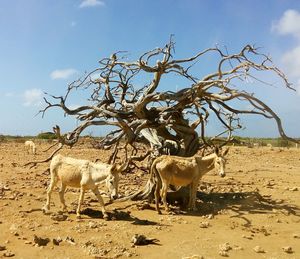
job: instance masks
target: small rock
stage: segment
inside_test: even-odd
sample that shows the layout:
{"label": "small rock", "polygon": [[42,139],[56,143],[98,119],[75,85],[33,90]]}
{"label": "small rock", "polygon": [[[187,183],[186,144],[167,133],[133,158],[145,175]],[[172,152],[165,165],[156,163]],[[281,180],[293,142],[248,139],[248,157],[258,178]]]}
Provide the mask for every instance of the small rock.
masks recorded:
{"label": "small rock", "polygon": [[12,257],[16,255],[13,253],[14,252],[9,251],[6,252],[2,255],[5,257]]}
{"label": "small rock", "polygon": [[293,251],[292,247],[288,246],[284,247],[282,247],[283,251],[286,253],[293,253]]}
{"label": "small rock", "polygon": [[17,231],[18,227],[16,224],[12,224],[10,227],[11,234],[12,232],[13,234]]}
{"label": "small rock", "polygon": [[293,238],[300,238],[300,234],[298,234],[294,233],[293,236]]}
{"label": "small rock", "polygon": [[38,237],[35,235],[34,234],[34,238],[33,242],[39,246],[46,246],[50,241],[50,239],[48,238],[44,238]]}
{"label": "small rock", "polygon": [[229,257],[229,255],[226,251],[220,250],[219,253],[219,255],[225,257]]}
{"label": "small rock", "polygon": [[219,245],[219,249],[222,251],[225,251],[226,252],[232,249],[233,248],[229,245],[230,244],[226,242],[226,243]]}
{"label": "small rock", "polygon": [[233,249],[236,250],[243,250],[243,247],[236,245],[234,245]]}
{"label": "small rock", "polygon": [[210,224],[209,222],[201,222],[199,226],[201,227],[199,228],[207,228],[211,225]]}
{"label": "small rock", "polygon": [[6,247],[5,246],[1,246],[0,244],[0,251],[2,251],[6,250]]}
{"label": "small rock", "polygon": [[213,214],[209,214],[207,218],[209,219],[213,219],[214,217],[214,215]]}
{"label": "small rock", "polygon": [[252,249],[257,253],[265,253],[265,251],[262,247],[258,246],[256,246]]}
{"label": "small rock", "polygon": [[252,240],[254,238],[251,236],[243,235],[242,237],[246,239]]}
{"label": "small rock", "polygon": [[133,244],[134,245],[144,245],[153,244],[157,244],[158,240],[154,238],[150,238],[150,239],[145,237],[144,235],[135,234],[132,238],[131,241]]}
{"label": "small rock", "polygon": [[125,251],[124,254],[126,257],[132,257],[133,255],[133,254],[127,251]]}
{"label": "small rock", "polygon": [[60,213],[55,213],[50,216],[50,217],[52,220],[59,221],[65,221],[68,217],[67,215]]}
{"label": "small rock", "polygon": [[63,240],[59,237],[57,238],[55,240],[55,238],[52,240],[53,244],[58,246],[62,241]]}
{"label": "small rock", "polygon": [[97,223],[95,222],[90,221],[88,224],[88,227],[92,229],[94,229],[98,227]]}
{"label": "small rock", "polygon": [[74,238],[73,238],[69,236],[67,236],[65,240],[66,241],[71,244],[74,245],[75,245],[75,241]]}
{"label": "small rock", "polygon": [[297,187],[293,187],[288,189],[291,191],[298,191],[298,188]]}

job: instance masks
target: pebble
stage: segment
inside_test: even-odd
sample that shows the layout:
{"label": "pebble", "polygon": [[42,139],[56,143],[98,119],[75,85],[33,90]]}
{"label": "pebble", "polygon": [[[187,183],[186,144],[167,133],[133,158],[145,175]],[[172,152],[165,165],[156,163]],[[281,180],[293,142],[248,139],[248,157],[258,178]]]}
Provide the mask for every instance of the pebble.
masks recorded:
{"label": "pebble", "polygon": [[5,257],[12,257],[16,255],[13,253],[14,252],[9,251],[6,252],[2,255]]}
{"label": "pebble", "polygon": [[35,235],[34,236],[33,242],[38,246],[46,246],[50,241],[50,239],[48,238],[42,238]]}
{"label": "pebble", "polygon": [[126,257],[132,257],[133,255],[133,254],[127,251],[125,251],[124,254]]}
{"label": "pebble", "polygon": [[225,251],[226,252],[231,250],[233,248],[229,245],[230,244],[226,242],[226,243],[219,245],[220,252],[221,251]]}
{"label": "pebble", "polygon": [[284,246],[286,247],[282,247],[282,250],[286,253],[293,253],[293,251],[292,247],[288,246]]}
{"label": "pebble", "polygon": [[297,233],[293,234],[293,238],[300,238],[300,234],[295,234]]}
{"label": "pebble", "polygon": [[134,244],[132,245],[137,245],[137,246],[141,245],[156,244],[157,244],[158,240],[155,238],[147,238],[147,237],[143,235],[136,234],[132,237],[131,242],[132,243]]}
{"label": "pebble", "polygon": [[229,257],[229,255],[226,251],[220,250],[219,253],[219,255],[225,257]]}
{"label": "pebble", "polygon": [[57,238],[55,240],[55,238],[51,241],[53,241],[53,244],[58,246],[63,240],[59,237]]}
{"label": "pebble", "polygon": [[257,253],[265,253],[265,251],[262,247],[258,246],[256,246],[252,249]]}
{"label": "pebble", "polygon": [[94,229],[98,227],[97,223],[95,222],[90,221],[88,224],[88,227],[92,229]]}
{"label": "pebble", "polygon": [[55,213],[51,215],[50,218],[55,221],[65,221],[68,217],[67,215],[59,213]]}
{"label": "pebble", "polygon": [[246,239],[252,240],[254,238],[251,236],[243,235],[242,237]]}
{"label": "pebble", "polygon": [[75,241],[73,237],[67,236],[65,239],[65,241],[73,245],[75,245]]}
{"label": "pebble", "polygon": [[6,250],[6,247],[5,246],[1,246],[0,244],[0,251],[2,251]]}
{"label": "pebble", "polygon": [[199,226],[201,227],[199,228],[207,228],[211,225],[210,224],[209,222],[201,222]]}

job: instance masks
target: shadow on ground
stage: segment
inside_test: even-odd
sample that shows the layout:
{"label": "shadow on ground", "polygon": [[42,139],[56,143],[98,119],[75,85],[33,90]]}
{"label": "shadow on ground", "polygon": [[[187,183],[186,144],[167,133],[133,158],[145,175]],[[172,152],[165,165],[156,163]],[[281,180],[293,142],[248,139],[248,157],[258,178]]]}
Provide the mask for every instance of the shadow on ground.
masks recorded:
{"label": "shadow on ground", "polygon": [[283,200],[273,200],[271,196],[262,195],[258,192],[238,192],[233,193],[229,192],[223,193],[211,193],[209,194],[201,192],[197,192],[197,198],[203,203],[197,205],[198,210],[205,214],[210,213],[215,214],[225,209],[229,209],[237,213],[250,213],[255,214],[264,213],[275,213],[280,212],[286,215],[292,214],[293,215],[300,216],[300,208]]}
{"label": "shadow on ground", "polygon": [[[251,192],[232,192],[212,193],[197,192],[197,212],[188,212],[187,215],[197,215],[204,216],[210,214],[216,215],[217,214],[222,214],[229,210],[239,215],[246,214],[256,214],[279,213],[286,215],[291,215],[300,216],[300,208],[295,205],[289,203],[289,201],[281,200],[275,200],[270,196],[266,195],[262,195],[258,192],[255,191]],[[181,207],[181,209],[186,210],[183,205],[188,204],[189,196],[189,190],[186,188],[180,188],[179,190],[172,192],[168,192],[167,199],[169,204],[175,205],[174,209]]]}

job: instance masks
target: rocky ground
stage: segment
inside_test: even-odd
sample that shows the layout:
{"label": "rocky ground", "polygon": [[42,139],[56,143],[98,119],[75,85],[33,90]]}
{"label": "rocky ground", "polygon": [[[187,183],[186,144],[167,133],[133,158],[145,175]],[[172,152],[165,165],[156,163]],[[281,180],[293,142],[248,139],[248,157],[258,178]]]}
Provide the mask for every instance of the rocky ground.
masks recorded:
{"label": "rocky ground", "polygon": [[[23,142],[0,142],[0,257],[29,258],[197,258],[220,258],[224,257],[237,258],[300,258],[300,149],[232,147],[228,155],[227,176],[223,179],[211,172],[204,176],[199,187],[198,212],[185,212],[174,206],[171,214],[158,215],[152,203],[150,208],[141,202],[130,201],[106,205],[110,216],[110,221],[103,220],[100,208],[92,192],[85,196],[82,219],[76,219],[75,210],[79,194],[78,190],[69,188],[65,196],[69,209],[69,213],[61,213],[57,190],[53,195],[52,215],[44,215],[41,210],[46,198],[46,189],[50,178],[47,164],[39,165],[31,169],[19,166],[29,160],[46,158],[51,151],[43,152],[50,144],[38,143],[38,152],[36,156],[26,153]],[[61,153],[73,157],[94,160],[98,158],[106,162],[110,151],[100,151],[84,145],[79,145],[71,149],[65,148]],[[148,177],[148,173],[139,172],[121,176],[120,193],[124,195],[142,188]]]}

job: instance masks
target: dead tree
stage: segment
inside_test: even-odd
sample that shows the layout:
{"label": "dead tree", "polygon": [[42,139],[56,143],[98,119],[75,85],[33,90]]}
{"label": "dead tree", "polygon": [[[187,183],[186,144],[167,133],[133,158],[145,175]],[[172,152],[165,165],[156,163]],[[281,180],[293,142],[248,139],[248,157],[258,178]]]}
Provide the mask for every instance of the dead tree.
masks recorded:
{"label": "dead tree", "polygon": [[[253,46],[247,45],[235,54],[228,54],[227,50],[216,47],[206,49],[189,58],[175,59],[174,41],[171,36],[169,43],[162,47],[145,52],[136,61],[128,61],[127,53],[117,52],[106,58],[100,59],[98,67],[81,78],[69,84],[64,96],[47,95],[44,99],[46,104],[45,108],[40,111],[43,117],[48,109],[58,107],[68,116],[72,116],[78,120],[79,126],[72,131],[64,135],[60,134],[59,126],[54,129],[59,141],[64,145],[73,146],[78,140],[82,132],[90,126],[113,126],[114,129],[98,142],[98,146],[105,149],[112,148],[111,161],[115,160],[120,149],[127,151],[129,147],[137,153],[140,147],[139,142],[149,145],[153,156],[165,153],[181,156],[193,156],[199,149],[212,145],[213,141],[207,137],[207,125],[213,117],[224,128],[216,137],[226,134],[229,141],[233,132],[243,127],[240,122],[240,116],[245,114],[262,116],[268,119],[274,119],[282,138],[294,141],[285,134],[279,116],[266,104],[255,96],[252,92],[245,89],[262,82],[259,78],[261,72],[270,73],[278,77],[284,86],[293,90],[285,75],[275,66],[267,55],[261,53]],[[81,89],[89,96],[85,105],[75,108],[67,106],[72,95],[81,93]],[[201,77],[201,62],[208,57],[217,62],[211,68],[212,72]],[[176,90],[176,80],[180,80],[181,86]],[[153,183],[148,182],[149,188],[153,188]],[[245,109],[241,109],[240,103],[244,104]]]}

